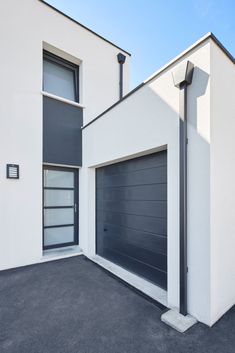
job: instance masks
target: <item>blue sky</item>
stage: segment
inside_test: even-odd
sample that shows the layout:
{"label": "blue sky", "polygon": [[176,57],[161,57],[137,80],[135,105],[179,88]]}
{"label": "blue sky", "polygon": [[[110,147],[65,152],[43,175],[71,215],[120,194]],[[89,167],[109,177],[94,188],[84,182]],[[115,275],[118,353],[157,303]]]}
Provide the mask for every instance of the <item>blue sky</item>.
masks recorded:
{"label": "blue sky", "polygon": [[132,54],[131,73],[131,88],[133,88],[170,60],[196,41],[201,37],[208,32],[212,31],[228,50],[235,56],[235,0],[116,0],[47,0],[47,2],[59,9],[83,24],[116,44]]}

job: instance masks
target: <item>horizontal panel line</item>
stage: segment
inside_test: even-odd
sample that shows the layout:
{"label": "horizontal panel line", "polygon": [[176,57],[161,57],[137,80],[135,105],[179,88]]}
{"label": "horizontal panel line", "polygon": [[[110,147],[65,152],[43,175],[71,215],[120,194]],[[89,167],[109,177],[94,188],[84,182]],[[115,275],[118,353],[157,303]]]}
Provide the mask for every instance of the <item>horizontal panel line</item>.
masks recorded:
{"label": "horizontal panel line", "polygon": [[112,223],[106,222],[101,222],[104,224],[108,224],[112,226],[112,225],[120,228],[124,228],[136,231],[145,233],[150,234],[156,236],[157,236],[167,239],[167,235],[159,234],[155,233],[142,230],[139,230],[139,229],[126,226],[116,225]]}
{"label": "horizontal panel line", "polygon": [[44,186],[44,190],[67,190],[72,191],[76,189],[73,187],[48,187]]}
{"label": "horizontal panel line", "polygon": [[[167,169],[167,163],[165,163],[158,166],[152,167],[143,168],[139,169],[132,170],[134,171],[123,172],[111,174],[104,175],[103,177],[107,177],[112,176],[121,175],[134,173],[139,171],[148,170],[156,169],[161,168],[165,166]],[[108,167],[107,165],[106,167],[102,167],[100,168],[104,168],[104,169]],[[98,167],[97,171],[99,172],[100,169]]]}
{"label": "horizontal panel line", "polygon": [[138,214],[126,213],[117,211],[113,211],[109,209],[110,210],[101,209],[97,208],[97,211],[108,212],[114,213],[117,214],[134,216],[141,217],[147,217],[159,219],[167,219],[167,217],[161,217],[146,215]]}
{"label": "horizontal panel line", "polygon": [[[158,255],[162,257],[165,257],[167,260],[167,253],[163,253],[161,252],[157,249],[156,249],[157,251],[156,252],[151,250],[143,245],[140,246],[142,247],[138,247],[137,245],[128,243],[129,246],[134,247],[136,248],[144,251],[145,250],[152,253],[153,254],[157,257]],[[119,243],[114,241],[113,243],[116,247],[116,245],[120,245],[120,243],[119,241]],[[121,244],[121,245],[125,245],[126,244]]]}
{"label": "horizontal panel line", "polygon": [[44,209],[74,209],[74,205],[72,206],[43,206]]}
{"label": "horizontal panel line", "polygon": [[56,243],[49,245],[43,245],[43,250],[51,249],[55,248],[59,248],[73,245],[77,245],[77,242],[75,241],[71,241],[73,242],[60,243]]}
{"label": "horizontal panel line", "polygon": [[138,199],[117,199],[113,200],[99,199],[100,200],[101,200],[105,202],[167,202],[167,200],[160,200],[162,199],[156,200]]}
{"label": "horizontal panel line", "polygon": [[75,224],[61,224],[63,225],[58,225],[44,226],[44,229],[53,228],[69,227],[75,226]]}
{"label": "horizontal panel line", "polygon": [[158,185],[167,185],[167,182],[160,182],[158,183],[147,183],[127,185],[110,186],[103,186],[101,187],[97,186],[96,188],[97,190],[109,188],[119,188],[124,187],[122,188],[129,187],[136,187],[143,186]]}
{"label": "horizontal panel line", "polygon": [[146,266],[152,268],[161,272],[165,274],[167,274],[167,271],[162,270],[159,268],[152,265],[148,264],[143,261],[137,259],[133,257],[120,252],[119,251],[107,248],[106,249],[113,251],[115,253],[120,254],[120,255],[134,260],[135,261],[145,265]]}

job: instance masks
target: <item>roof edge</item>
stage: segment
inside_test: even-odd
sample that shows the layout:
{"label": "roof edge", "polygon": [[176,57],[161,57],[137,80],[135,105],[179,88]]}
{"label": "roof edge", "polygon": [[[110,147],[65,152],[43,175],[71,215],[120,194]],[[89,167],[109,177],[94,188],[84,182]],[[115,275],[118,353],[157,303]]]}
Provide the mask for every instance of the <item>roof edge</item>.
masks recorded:
{"label": "roof edge", "polygon": [[131,56],[131,54],[127,51],[118,46],[109,40],[95,32],[89,28],[79,22],[73,18],[63,12],[52,5],[43,0],[37,0],[40,2],[44,4],[58,13],[75,23],[91,33],[108,43],[113,46],[125,53],[129,56]]}
{"label": "roof edge", "polygon": [[209,32],[201,38],[188,48],[180,54],[166,64],[144,81],[128,93],[121,99],[112,105],[96,117],[82,127],[82,131],[84,129],[90,125],[104,115],[130,96],[134,93],[157,77],[165,71],[172,65],[180,59],[182,58],[197,47],[205,42],[206,40],[211,39],[215,42],[228,58],[235,64],[235,59],[233,56],[223,45],[212,32]]}
{"label": "roof edge", "polygon": [[144,83],[147,83],[156,77],[162,72],[173,64],[180,59],[199,46],[205,42],[206,40],[211,39],[216,43],[228,58],[235,64],[235,59],[233,56],[223,45],[212,32],[209,32],[206,34],[197,41],[167,63],[145,80]]}

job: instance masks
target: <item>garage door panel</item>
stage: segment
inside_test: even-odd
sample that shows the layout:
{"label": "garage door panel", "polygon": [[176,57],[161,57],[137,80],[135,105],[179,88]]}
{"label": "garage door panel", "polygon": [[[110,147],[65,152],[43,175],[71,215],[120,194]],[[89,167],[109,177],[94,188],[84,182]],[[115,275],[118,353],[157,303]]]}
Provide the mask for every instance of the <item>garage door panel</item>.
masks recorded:
{"label": "garage door panel", "polygon": [[[147,265],[150,265],[158,269],[166,272],[167,268],[167,256],[163,254],[159,253],[158,256],[152,251],[147,250],[143,248],[136,247],[131,244],[126,244],[122,242],[118,241],[115,244],[115,250],[116,250],[124,255],[128,256],[143,263]],[[148,259],[148,263],[146,263],[146,259]]]}
{"label": "garage door panel", "polygon": [[126,186],[143,185],[148,184],[165,183],[166,181],[166,168],[167,167],[163,166],[162,167],[158,167],[149,169],[145,169],[136,171],[129,173],[123,173],[112,175],[105,176],[103,177],[101,182],[98,182],[97,187],[102,187],[100,188],[109,187]]}
{"label": "garage door panel", "polygon": [[108,244],[111,246],[115,246],[116,242],[119,241],[126,245],[135,246],[135,247],[139,246],[140,250],[144,249],[150,251],[154,250],[155,254],[161,253],[166,256],[167,252],[167,237],[160,235],[141,231],[137,229],[133,229],[110,224],[107,223],[97,222],[97,229],[104,234],[97,239],[97,249],[99,250],[101,245],[100,241],[102,241],[102,245],[108,246]]}
{"label": "garage door panel", "polygon": [[102,256],[107,259],[132,272],[133,273],[138,273],[138,275],[154,283],[156,283],[156,278],[157,280],[157,284],[164,289],[167,289],[167,273],[149,265],[130,257],[123,254],[115,250],[113,250],[105,248],[103,251],[103,255]]}
{"label": "garage door panel", "polygon": [[167,201],[167,184],[153,184],[151,185],[147,185],[129,186],[123,187],[105,188],[97,190],[97,199],[103,199],[106,201],[129,200],[129,201],[140,200],[138,201],[147,200],[158,200]]}
{"label": "garage door panel", "polygon": [[140,157],[141,158],[137,158],[110,165],[103,167],[103,171],[105,176],[111,175],[119,173],[124,173],[132,172],[138,170],[146,169],[156,167],[162,166],[166,166],[166,151],[161,151],[163,152],[158,152],[158,156],[156,159],[156,154],[152,154],[144,156],[144,159]]}
{"label": "garage door panel", "polygon": [[113,224],[114,225],[124,227],[138,229],[138,230],[155,234],[159,234],[163,236],[167,236],[167,227],[166,220],[163,218],[147,217],[149,216],[137,215],[139,216],[128,214],[122,214],[110,211],[105,211],[105,213],[102,211],[97,211],[97,215],[99,212],[99,220],[101,216],[102,217],[103,217],[102,221],[105,223]]}
{"label": "garage door panel", "polygon": [[167,285],[167,154],[164,150],[163,152],[158,153],[115,164],[97,169],[96,186],[96,224],[97,240],[96,249],[98,254],[143,277],[155,283],[165,289]]}
{"label": "garage door panel", "polygon": [[109,210],[115,212],[122,213],[126,213],[135,215],[139,215],[155,217],[157,214],[159,218],[166,218],[167,216],[167,205],[166,201],[116,201],[118,202],[112,201],[104,201],[103,199],[102,204],[102,208],[104,212]]}
{"label": "garage door panel", "polygon": [[[121,252],[127,256],[129,256],[141,261],[141,262],[146,263],[147,258],[147,264],[158,268],[158,269],[166,271],[167,269],[166,239],[166,238],[143,233],[132,230],[118,229],[118,227],[114,228],[110,227],[104,236],[102,240],[102,244],[97,243],[97,248],[99,251],[99,247],[104,248],[109,248]],[[139,239],[141,238],[142,243],[142,247],[138,246],[140,245]],[[158,253],[156,253],[156,248],[158,249]]]}

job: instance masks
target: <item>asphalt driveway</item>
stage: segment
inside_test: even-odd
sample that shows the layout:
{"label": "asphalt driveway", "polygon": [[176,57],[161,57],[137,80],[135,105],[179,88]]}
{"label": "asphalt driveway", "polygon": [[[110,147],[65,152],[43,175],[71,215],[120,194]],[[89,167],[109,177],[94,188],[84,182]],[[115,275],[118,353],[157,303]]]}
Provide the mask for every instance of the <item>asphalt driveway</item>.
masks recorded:
{"label": "asphalt driveway", "polygon": [[0,353],[7,353],[161,353],[235,353],[235,306],[211,329],[201,324],[196,325],[184,334],[180,334],[164,324],[159,320],[163,309],[155,305],[82,256],[0,272]]}

